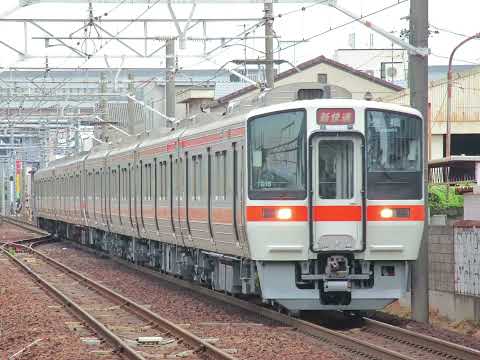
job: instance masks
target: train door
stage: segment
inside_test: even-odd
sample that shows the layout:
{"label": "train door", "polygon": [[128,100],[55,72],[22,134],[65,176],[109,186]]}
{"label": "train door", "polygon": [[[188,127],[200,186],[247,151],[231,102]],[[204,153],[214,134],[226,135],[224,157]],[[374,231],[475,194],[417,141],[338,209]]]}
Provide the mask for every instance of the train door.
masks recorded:
{"label": "train door", "polygon": [[144,200],[145,190],[144,184],[145,178],[145,173],[143,168],[144,164],[144,160],[140,160],[136,159],[136,179],[135,183],[136,193],[136,219],[138,231],[143,233],[145,230],[144,220],[144,216],[143,212],[145,204]]}
{"label": "train door", "polygon": [[190,204],[189,193],[189,184],[191,181],[190,177],[191,175],[189,169],[189,156],[188,151],[180,155],[179,170],[179,179],[178,177],[179,185],[179,216],[180,230],[182,234],[183,241],[185,246],[193,246],[193,244],[189,220],[189,208]]}
{"label": "train door", "polygon": [[311,249],[316,252],[329,252],[333,251],[346,252],[363,250],[364,244],[364,221],[365,217],[363,167],[364,169],[363,138],[358,134],[337,133],[333,134],[320,134],[312,136],[310,161],[311,175]]}
{"label": "train door", "polygon": [[174,231],[176,236],[176,240],[177,244],[182,246],[184,245],[183,234],[180,217],[184,194],[183,193],[183,183],[184,179],[183,172],[183,158],[179,156],[171,159],[172,171],[172,222]]}
{"label": "train door", "polygon": [[213,240],[210,229],[208,206],[209,199],[208,194],[208,183],[209,173],[208,175],[207,153],[196,152],[190,154],[189,160],[188,193],[188,218],[189,230],[196,247],[211,250],[215,250]]}
{"label": "train door", "polygon": [[236,228],[237,234],[244,256],[248,256],[249,252],[248,245],[245,234],[245,217],[244,219],[245,211],[245,154],[243,141],[240,143],[234,144],[234,158],[233,162],[235,171],[234,196],[234,204],[236,223]]}
{"label": "train door", "polygon": [[235,205],[236,201],[235,186],[238,184],[234,181],[237,170],[234,166],[234,162],[238,161],[236,150],[236,145],[231,144],[228,149],[218,150],[213,151],[212,156],[212,160],[213,170],[211,174],[213,179],[212,186],[213,184],[211,218],[213,234],[217,251],[223,252],[231,254],[240,255],[240,245],[238,237],[237,224],[235,215],[236,211]]}

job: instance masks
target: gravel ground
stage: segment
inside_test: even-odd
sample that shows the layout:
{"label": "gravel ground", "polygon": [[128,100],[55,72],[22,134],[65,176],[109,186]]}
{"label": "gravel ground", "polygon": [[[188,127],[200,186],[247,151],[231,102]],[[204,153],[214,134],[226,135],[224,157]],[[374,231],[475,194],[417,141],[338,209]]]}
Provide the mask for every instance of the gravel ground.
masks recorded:
{"label": "gravel ground", "polygon": [[232,306],[203,297],[186,289],[181,289],[174,286],[132,271],[108,259],[103,259],[81,251],[63,243],[42,245],[39,249],[77,270],[141,304],[149,306],[151,310],[178,324],[182,325],[202,338],[214,339],[216,346],[228,350],[236,357],[240,359],[274,359],[297,360],[313,359],[324,360],[345,358],[340,354],[334,353],[325,345],[292,329],[252,315]]}
{"label": "gravel ground", "polygon": [[448,341],[465,346],[480,350],[480,336],[464,335],[458,332],[446,329],[435,327],[430,324],[424,324],[408,319],[404,319],[388,314],[380,312],[376,312],[372,318],[381,321],[413,331]]}
{"label": "gravel ground", "polygon": [[27,275],[19,270],[6,256],[0,254],[0,359],[6,359],[36,341],[34,345],[22,352],[16,359],[54,360],[87,360],[100,359],[107,360],[120,358],[111,354],[105,344],[95,346],[84,343],[81,338],[86,339],[95,338],[94,334],[80,324],[77,319],[51,298]]}
{"label": "gravel ground", "polygon": [[10,223],[6,222],[0,222],[0,243],[8,243],[20,240],[31,238],[38,237],[38,234],[20,228]]}

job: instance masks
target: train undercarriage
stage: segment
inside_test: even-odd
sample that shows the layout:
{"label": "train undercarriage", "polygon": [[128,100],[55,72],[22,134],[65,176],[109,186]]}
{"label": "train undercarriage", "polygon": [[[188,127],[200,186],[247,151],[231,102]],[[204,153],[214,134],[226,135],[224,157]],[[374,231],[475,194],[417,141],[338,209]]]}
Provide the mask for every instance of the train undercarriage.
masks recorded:
{"label": "train undercarriage", "polygon": [[272,306],[294,312],[301,310],[342,310],[350,312],[380,309],[399,298],[408,289],[408,264],[403,261],[364,261],[356,259],[350,254],[335,254],[323,255],[313,260],[301,262],[277,262],[255,261],[192,248],[187,248],[153,240],[137,238],[113,233],[94,228],[89,228],[54,220],[39,218],[39,226],[60,238],[75,242],[129,262],[198,283],[209,288],[237,296],[253,296],[260,297]]}

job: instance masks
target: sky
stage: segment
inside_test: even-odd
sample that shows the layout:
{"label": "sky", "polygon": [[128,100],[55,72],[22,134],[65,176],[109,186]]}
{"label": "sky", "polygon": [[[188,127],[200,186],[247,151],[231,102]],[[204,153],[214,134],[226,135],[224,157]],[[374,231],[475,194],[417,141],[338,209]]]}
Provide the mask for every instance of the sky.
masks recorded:
{"label": "sky", "polygon": [[[356,23],[333,29],[350,21],[348,17],[334,9],[311,1],[293,4],[274,4],[275,21],[274,28],[278,38],[275,42],[275,57],[297,64],[322,54],[332,58],[336,49],[349,47],[349,35],[355,33],[357,48],[368,47],[371,31],[360,24]],[[478,17],[480,10],[480,0],[430,0],[429,21],[433,32],[430,41],[431,54],[428,61],[432,65],[446,64],[451,50],[468,35],[480,32]],[[398,36],[401,30],[408,28],[409,2],[400,0],[338,0],[339,5],[357,14],[365,15],[386,7],[393,6],[368,18],[371,22]],[[95,51],[100,58],[87,60],[72,58],[73,53],[60,46],[45,48],[45,41],[29,39],[29,48],[32,53],[49,56],[49,65],[63,67],[86,67],[105,66],[104,54],[110,55],[109,64],[113,67],[122,65],[120,55],[130,53],[112,41],[99,51],[90,46],[90,52]],[[236,39],[231,46],[216,51],[207,60],[204,56],[202,43],[188,41],[186,49],[178,49],[179,66],[183,68],[219,68],[230,60],[244,57],[244,42]],[[44,3],[22,8],[7,17],[14,18],[83,18],[87,16],[87,4],[70,4]],[[262,17],[263,4],[232,4],[225,0],[225,4],[198,4],[193,17],[204,18]],[[94,4],[95,15],[108,14],[107,18],[134,18],[141,15],[147,8],[147,4],[133,4],[128,0],[118,0],[122,4]],[[0,23],[0,40],[24,50],[23,24]],[[480,64],[480,41],[475,40],[464,45],[455,56],[455,64]],[[240,32],[247,25],[243,22],[230,23],[207,23],[207,35],[213,37],[231,36]],[[0,66],[42,66],[44,58],[20,61],[15,53],[0,45]],[[124,60],[123,67],[163,67],[165,55],[160,51],[160,58],[145,60]],[[263,57],[264,39],[249,39],[247,43],[247,58]],[[50,32],[58,36],[67,36],[80,25],[60,24],[43,24]],[[168,6],[159,3],[144,13],[143,18],[169,18]],[[151,25],[151,35],[175,35],[174,25]],[[379,48],[392,48],[391,42],[379,35],[374,35],[374,47]],[[17,0],[0,0],[0,16],[17,5]],[[177,17],[188,17],[191,5],[174,4]],[[130,36],[141,36],[143,29],[134,24],[121,34]],[[188,35],[202,38],[203,30],[201,25],[194,28]],[[43,35],[39,30],[29,25],[28,37]],[[322,33],[310,41],[284,48],[292,44],[286,41],[300,41]],[[128,44],[142,50],[143,42],[130,40]],[[117,33],[122,29],[104,23],[110,32]],[[208,42],[207,49],[221,45],[219,41]],[[251,36],[262,36],[264,29],[259,27]],[[155,45],[160,46],[159,41],[150,41],[148,47]],[[66,59],[56,58],[59,56],[71,56]],[[69,41],[74,47],[76,42]]]}

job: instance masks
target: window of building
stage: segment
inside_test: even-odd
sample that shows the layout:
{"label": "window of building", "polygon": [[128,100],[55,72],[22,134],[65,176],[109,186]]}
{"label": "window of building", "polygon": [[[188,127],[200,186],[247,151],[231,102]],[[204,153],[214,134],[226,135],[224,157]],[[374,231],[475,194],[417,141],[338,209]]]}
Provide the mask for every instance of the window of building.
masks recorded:
{"label": "window of building", "polygon": [[328,77],[326,73],[318,73],[317,76],[317,82],[323,84],[327,84],[328,82]]}

